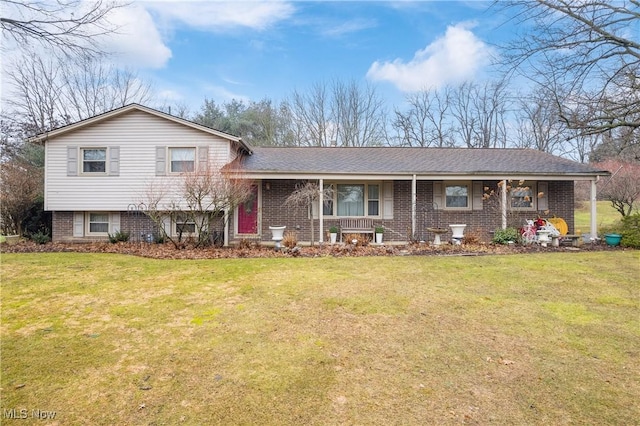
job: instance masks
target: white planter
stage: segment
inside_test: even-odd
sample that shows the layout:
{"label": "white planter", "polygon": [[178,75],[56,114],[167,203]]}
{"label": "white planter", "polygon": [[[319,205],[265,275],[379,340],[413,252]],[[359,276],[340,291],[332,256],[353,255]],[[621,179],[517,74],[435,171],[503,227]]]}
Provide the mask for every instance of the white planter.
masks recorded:
{"label": "white planter", "polygon": [[270,231],[271,229],[272,235],[272,239],[275,243],[275,248],[278,249],[282,246],[280,244],[284,237],[284,232],[286,228],[286,226],[269,226]]}
{"label": "white planter", "polygon": [[550,236],[551,231],[541,229],[537,231],[538,241],[543,247],[547,247],[547,243],[551,241]]}
{"label": "white planter", "polygon": [[449,225],[452,231],[452,240],[454,244],[459,245],[461,244],[462,240],[464,237],[464,229],[465,229],[467,225],[465,224],[451,224]]}
{"label": "white planter", "polygon": [[331,244],[335,244],[337,240],[337,233],[330,233],[330,240]]}
{"label": "white planter", "polygon": [[376,233],[375,236],[375,240],[377,244],[382,244],[383,240],[383,233]]}

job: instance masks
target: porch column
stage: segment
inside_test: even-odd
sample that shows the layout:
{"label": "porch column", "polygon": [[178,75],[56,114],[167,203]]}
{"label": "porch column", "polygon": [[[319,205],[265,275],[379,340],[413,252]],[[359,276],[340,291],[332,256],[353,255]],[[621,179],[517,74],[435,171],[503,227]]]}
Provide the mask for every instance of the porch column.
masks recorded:
{"label": "porch column", "polygon": [[590,219],[590,234],[591,238],[595,239],[598,237],[597,232],[597,194],[596,185],[598,178],[591,181],[590,198],[590,206],[591,210]]}
{"label": "porch column", "polygon": [[502,181],[501,204],[501,223],[502,229],[506,229],[507,227],[507,181],[506,179]]}
{"label": "porch column", "polygon": [[412,202],[411,209],[412,224],[411,228],[412,232],[412,237],[416,236],[416,220],[417,198],[417,183],[416,176],[415,173],[412,177],[412,193],[411,198]]}
{"label": "porch column", "polygon": [[223,245],[226,247],[230,246],[229,245],[229,215],[228,210],[224,210],[224,232],[223,230],[224,237],[224,241]]}
{"label": "porch column", "polygon": [[319,243],[323,243],[323,206],[324,202],[323,198],[323,179],[319,179],[319,191],[320,189],[319,198],[318,213],[319,221]]}

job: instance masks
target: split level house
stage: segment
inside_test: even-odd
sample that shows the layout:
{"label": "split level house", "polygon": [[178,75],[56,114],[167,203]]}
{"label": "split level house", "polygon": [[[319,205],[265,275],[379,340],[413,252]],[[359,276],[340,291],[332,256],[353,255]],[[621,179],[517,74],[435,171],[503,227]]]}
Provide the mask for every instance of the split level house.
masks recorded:
{"label": "split level house", "polygon": [[[570,233],[574,233],[574,182],[583,180],[591,182],[591,226],[582,232],[597,236],[595,204],[597,180],[608,172],[545,153],[526,149],[482,149],[382,147],[352,148],[330,147],[251,147],[240,138],[137,104],[132,104],[34,137],[33,141],[45,144],[45,209],[52,212],[52,237],[54,241],[89,241],[102,240],[119,231],[127,232],[133,240],[152,240],[158,233],[157,225],[145,214],[153,198],[179,186],[188,172],[217,171],[235,164],[241,178],[251,182],[251,197],[223,215],[212,227],[217,240],[226,245],[245,240],[271,242],[270,226],[286,226],[301,242],[326,241],[329,227],[344,226],[348,219],[368,233],[373,226],[384,226],[384,242],[389,244],[432,239],[429,229],[445,229],[451,224],[466,224],[466,232],[486,241],[496,229],[523,224],[530,218],[555,216],[565,219]],[[305,209],[286,206],[285,199],[305,182],[313,182],[325,191]],[[179,216],[167,214],[161,225],[170,236],[195,230]],[[155,205],[172,209],[167,199]],[[507,186],[509,191],[496,191]]]}

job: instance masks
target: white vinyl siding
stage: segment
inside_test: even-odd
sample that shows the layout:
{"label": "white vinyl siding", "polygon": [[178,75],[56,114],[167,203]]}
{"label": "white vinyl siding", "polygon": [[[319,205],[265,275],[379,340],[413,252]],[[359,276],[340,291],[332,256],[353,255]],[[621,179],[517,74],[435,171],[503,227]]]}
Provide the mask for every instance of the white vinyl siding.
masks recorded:
{"label": "white vinyl siding", "polygon": [[[173,176],[157,176],[160,147],[207,147],[202,151],[198,150],[198,162],[206,156],[211,167],[221,167],[229,161],[230,141],[208,133],[139,111],[134,110],[124,115],[67,133],[45,143],[46,158],[45,179],[46,183],[45,206],[46,210],[71,211],[126,211],[128,205],[143,202],[150,187],[165,187],[169,181],[178,182]],[[80,174],[80,152],[81,148],[109,148],[107,169],[108,173],[97,176]],[[163,170],[169,166],[165,163]]]}

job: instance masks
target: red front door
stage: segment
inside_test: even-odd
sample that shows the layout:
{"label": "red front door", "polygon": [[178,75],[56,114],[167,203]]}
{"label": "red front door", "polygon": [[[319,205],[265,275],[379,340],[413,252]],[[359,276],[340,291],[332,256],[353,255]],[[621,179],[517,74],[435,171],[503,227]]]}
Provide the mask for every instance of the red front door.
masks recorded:
{"label": "red front door", "polygon": [[238,234],[257,234],[258,228],[258,186],[252,186],[250,198],[246,201],[238,206]]}

